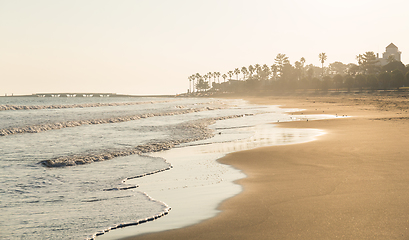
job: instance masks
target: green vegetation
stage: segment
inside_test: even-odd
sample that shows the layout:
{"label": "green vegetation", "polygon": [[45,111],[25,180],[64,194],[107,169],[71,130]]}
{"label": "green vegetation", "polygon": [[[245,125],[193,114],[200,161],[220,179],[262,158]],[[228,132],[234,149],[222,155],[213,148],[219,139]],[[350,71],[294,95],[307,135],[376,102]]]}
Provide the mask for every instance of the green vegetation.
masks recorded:
{"label": "green vegetation", "polygon": [[[393,58],[388,59],[388,63],[382,67],[374,52],[366,52],[356,56],[357,64],[353,63],[345,64],[339,62],[329,63],[327,68],[323,65],[327,59],[326,53],[319,53],[318,57],[322,67],[315,66],[311,64],[305,65],[306,61],[303,57],[292,65],[288,57],[284,54],[280,53],[275,57],[273,65],[269,66],[266,64],[256,64],[246,67],[236,68],[221,75],[221,72],[209,72],[203,76],[198,73],[192,75],[188,77],[189,83],[189,92],[194,94],[201,92],[213,93],[218,92],[228,93],[263,92],[306,91],[363,91],[388,90],[392,89],[405,90],[409,87],[409,65],[405,66],[402,62],[397,61]],[[219,76],[224,79],[220,82]]]}

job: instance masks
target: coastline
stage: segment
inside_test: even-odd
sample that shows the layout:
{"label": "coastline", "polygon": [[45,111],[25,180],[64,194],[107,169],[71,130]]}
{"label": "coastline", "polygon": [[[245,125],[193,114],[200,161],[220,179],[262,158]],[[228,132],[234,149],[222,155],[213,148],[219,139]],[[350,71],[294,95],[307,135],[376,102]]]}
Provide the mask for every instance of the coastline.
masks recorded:
{"label": "coastline", "polygon": [[[235,133],[234,126],[239,123],[221,121],[212,125],[212,129],[223,132],[210,140],[199,141],[195,144],[173,148],[169,150],[149,154],[150,156],[162,158],[172,164],[172,170],[127,181],[127,184],[138,185],[138,191],[144,192],[154,199],[162,201],[171,207],[171,213],[165,217],[146,224],[134,227],[130,226],[119,231],[109,231],[96,239],[115,239],[186,227],[196,224],[216,216],[221,211],[216,208],[221,202],[238,194],[242,191],[242,187],[234,182],[246,176],[241,171],[229,165],[221,164],[215,161],[232,152],[266,146],[298,143],[311,141],[325,132],[315,129],[285,129],[266,123],[265,119],[277,119],[281,121],[305,121],[307,116],[290,115],[284,110],[279,110],[276,106],[272,106],[271,112],[260,119],[255,119],[250,115],[247,121],[251,121],[255,126],[240,127],[241,133]],[[326,118],[335,116],[316,116],[310,115],[309,120]],[[244,132],[255,132],[248,135]],[[256,122],[264,122],[262,125]],[[299,109],[289,109],[295,111]]]}
{"label": "coastline", "polygon": [[248,177],[237,181],[245,191],[223,202],[219,207],[222,212],[215,217],[192,226],[180,229],[144,235],[127,239],[255,239],[331,239],[335,238],[356,239],[381,238],[408,239],[409,235],[407,217],[409,213],[407,186],[409,182],[407,161],[409,138],[407,102],[395,97],[387,105],[382,104],[373,97],[338,96],[330,97],[275,97],[245,98],[253,103],[264,104],[280,104],[286,107],[307,109],[301,114],[315,114],[324,113],[353,116],[339,120],[322,120],[316,121],[280,123],[281,128],[315,128],[325,130],[328,134],[321,136],[314,141],[300,144],[266,147],[232,153],[218,161],[230,165],[243,171]]}

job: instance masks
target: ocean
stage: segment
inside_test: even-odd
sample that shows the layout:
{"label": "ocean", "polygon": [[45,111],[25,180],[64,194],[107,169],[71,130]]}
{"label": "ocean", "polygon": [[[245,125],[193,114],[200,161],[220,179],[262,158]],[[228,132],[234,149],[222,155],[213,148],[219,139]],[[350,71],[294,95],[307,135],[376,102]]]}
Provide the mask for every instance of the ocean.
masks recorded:
{"label": "ocean", "polygon": [[[234,100],[202,98],[108,97],[1,97],[0,102],[0,239],[91,239],[101,235],[110,238],[185,226],[213,216],[217,213],[216,207],[223,200],[240,192],[241,188],[232,181],[246,176],[239,170],[217,163],[217,159],[230,152],[250,149],[258,147],[310,141],[324,132],[317,129],[291,129],[279,128],[270,123],[288,121],[302,121],[335,117],[326,115],[308,116],[289,114],[297,109],[283,109],[276,106],[253,105],[243,100]],[[193,218],[182,215],[192,207],[200,210]],[[166,223],[166,219],[172,219],[172,215],[181,221]],[[155,224],[159,219],[167,224]],[[186,202],[188,194],[190,200]]]}

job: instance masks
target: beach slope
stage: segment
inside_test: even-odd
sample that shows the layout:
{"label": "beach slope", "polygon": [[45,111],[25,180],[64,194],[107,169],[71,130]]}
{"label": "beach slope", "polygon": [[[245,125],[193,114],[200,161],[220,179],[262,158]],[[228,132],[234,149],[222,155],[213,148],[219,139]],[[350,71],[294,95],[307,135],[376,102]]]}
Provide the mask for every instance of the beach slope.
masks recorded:
{"label": "beach slope", "polygon": [[347,118],[326,120],[280,123],[280,127],[312,128],[324,130],[328,133],[314,141],[306,143],[262,148],[230,154],[218,161],[231,165],[242,170],[249,177],[236,181],[245,188],[242,193],[222,203],[219,207],[222,211],[218,216],[191,227],[134,237],[130,239],[409,239],[409,120],[407,98],[397,94],[392,96],[355,95],[318,97],[279,97],[249,98],[253,103],[268,104],[279,104],[285,107],[295,107],[305,109],[302,114],[324,113],[351,116]]}

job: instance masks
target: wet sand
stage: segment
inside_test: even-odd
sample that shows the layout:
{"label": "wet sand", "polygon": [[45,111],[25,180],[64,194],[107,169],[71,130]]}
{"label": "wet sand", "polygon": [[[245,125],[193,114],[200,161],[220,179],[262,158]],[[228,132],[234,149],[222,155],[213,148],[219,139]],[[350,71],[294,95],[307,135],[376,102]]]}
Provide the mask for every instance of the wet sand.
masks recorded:
{"label": "wet sand", "polygon": [[299,144],[268,147],[233,153],[219,160],[242,170],[248,177],[237,181],[245,189],[242,193],[223,202],[219,207],[222,211],[218,216],[189,227],[140,236],[132,239],[409,239],[409,116],[408,111],[409,106],[406,93],[399,93],[392,96],[353,95],[246,98],[254,103],[267,104],[280,104],[286,107],[307,109],[302,114],[315,114],[320,113],[352,116],[343,119],[280,123],[280,127],[312,128],[325,130],[327,134],[319,137],[316,141]]}

